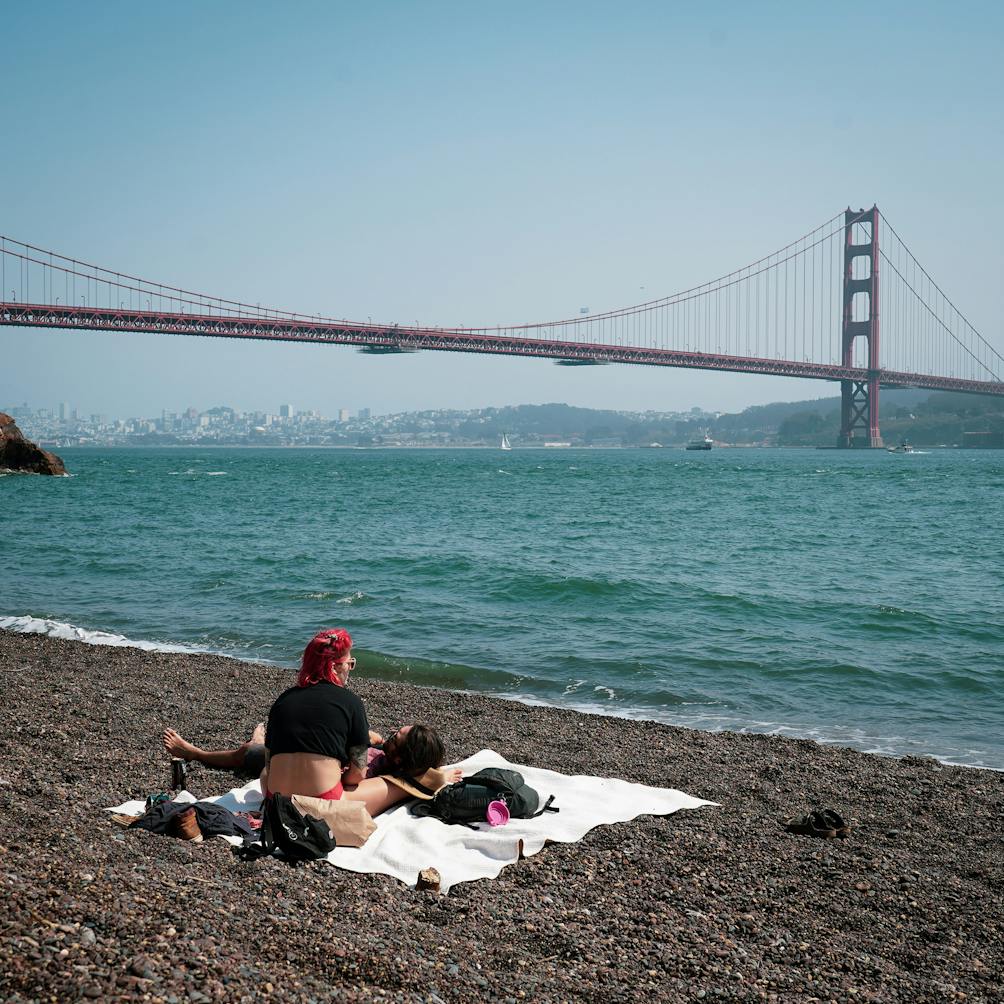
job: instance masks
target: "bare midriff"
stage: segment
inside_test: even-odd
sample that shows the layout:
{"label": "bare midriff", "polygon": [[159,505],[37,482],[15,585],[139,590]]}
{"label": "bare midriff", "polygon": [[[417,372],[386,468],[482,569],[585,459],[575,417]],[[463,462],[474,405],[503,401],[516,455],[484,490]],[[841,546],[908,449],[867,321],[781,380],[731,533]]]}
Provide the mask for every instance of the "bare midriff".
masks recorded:
{"label": "bare midriff", "polygon": [[271,756],[267,770],[267,787],[272,792],[288,795],[297,794],[315,796],[328,791],[340,783],[342,776],[342,763],[337,759],[317,754],[307,753],[286,753]]}

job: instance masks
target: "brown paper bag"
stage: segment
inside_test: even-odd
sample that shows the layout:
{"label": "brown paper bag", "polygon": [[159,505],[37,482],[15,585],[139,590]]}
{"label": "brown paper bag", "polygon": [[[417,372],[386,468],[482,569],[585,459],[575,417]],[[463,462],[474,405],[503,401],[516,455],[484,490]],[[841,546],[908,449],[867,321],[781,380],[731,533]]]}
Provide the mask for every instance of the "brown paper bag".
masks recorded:
{"label": "brown paper bag", "polygon": [[326,822],[333,838],[338,846],[361,847],[376,829],[376,825],[363,802],[343,799],[333,800],[295,794],[290,797],[293,804],[303,815],[308,815]]}

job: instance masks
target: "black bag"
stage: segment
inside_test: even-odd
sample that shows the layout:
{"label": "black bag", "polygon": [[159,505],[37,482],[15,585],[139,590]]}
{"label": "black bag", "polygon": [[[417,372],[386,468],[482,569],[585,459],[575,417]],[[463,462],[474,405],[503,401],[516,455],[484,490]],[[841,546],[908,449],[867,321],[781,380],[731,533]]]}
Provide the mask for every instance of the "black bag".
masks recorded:
{"label": "black bag", "polygon": [[264,802],[262,808],[262,824],[257,842],[245,842],[244,846],[233,850],[244,860],[253,860],[280,851],[292,865],[325,857],[337,846],[327,823],[311,816],[304,816],[286,795],[272,793]]}
{"label": "black bag", "polygon": [[545,812],[559,812],[558,808],[552,806],[554,796],[549,797],[541,808],[539,794],[526,784],[522,775],[516,771],[498,768],[487,768],[442,789],[430,800],[418,802],[409,809],[414,816],[431,816],[447,823],[457,823],[474,827],[475,823],[486,822],[487,808],[491,802],[499,800],[506,803],[511,818],[534,818]]}

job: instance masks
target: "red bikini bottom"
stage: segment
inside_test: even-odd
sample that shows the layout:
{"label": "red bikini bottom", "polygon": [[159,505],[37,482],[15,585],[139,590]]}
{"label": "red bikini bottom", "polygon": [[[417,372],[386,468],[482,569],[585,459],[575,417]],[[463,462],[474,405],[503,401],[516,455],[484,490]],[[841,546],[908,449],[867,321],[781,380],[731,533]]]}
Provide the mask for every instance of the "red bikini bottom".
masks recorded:
{"label": "red bikini bottom", "polygon": [[[335,786],[326,792],[313,797],[330,800],[339,800],[343,797],[344,791],[341,780]],[[266,786],[264,792],[264,798],[269,798],[272,794]]]}

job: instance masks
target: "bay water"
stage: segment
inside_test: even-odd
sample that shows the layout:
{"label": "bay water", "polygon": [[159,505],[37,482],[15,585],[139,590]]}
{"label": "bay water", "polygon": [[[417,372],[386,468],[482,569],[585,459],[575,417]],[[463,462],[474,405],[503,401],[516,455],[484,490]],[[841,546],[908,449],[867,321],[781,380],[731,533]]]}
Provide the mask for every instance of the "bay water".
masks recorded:
{"label": "bay water", "polygon": [[359,674],[705,729],[745,730],[811,738],[893,755],[930,755],[949,762],[1004,770],[1004,453],[991,451],[873,452],[798,450],[527,450],[79,449],[61,451],[72,477],[0,476],[4,523],[0,546],[0,627],[115,644],[212,652],[294,666],[306,642],[320,626],[347,626],[356,641]]}

